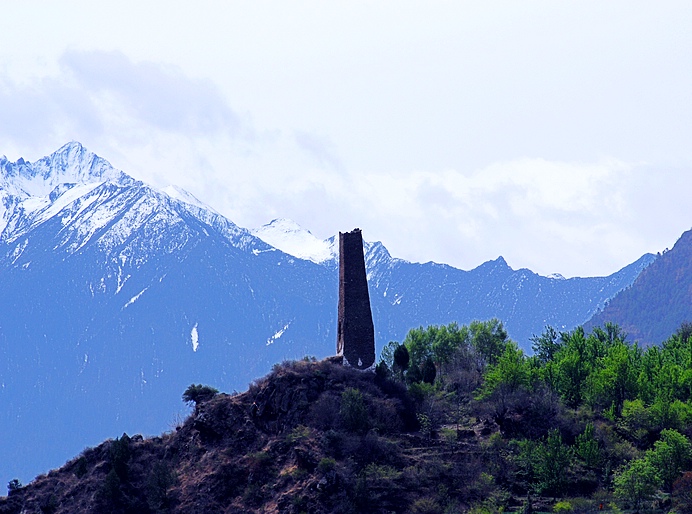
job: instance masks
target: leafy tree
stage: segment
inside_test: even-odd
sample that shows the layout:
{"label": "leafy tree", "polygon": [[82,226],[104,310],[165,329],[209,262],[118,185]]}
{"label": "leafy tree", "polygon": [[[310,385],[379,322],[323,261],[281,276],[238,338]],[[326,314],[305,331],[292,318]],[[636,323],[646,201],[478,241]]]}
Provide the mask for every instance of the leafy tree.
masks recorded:
{"label": "leafy tree", "polygon": [[562,346],[562,342],[558,333],[552,326],[547,326],[544,332],[539,336],[534,335],[530,339],[534,353],[538,358],[540,362],[544,364],[552,361],[555,355]]}
{"label": "leafy tree", "polygon": [[564,344],[555,357],[557,365],[557,384],[560,393],[569,406],[577,407],[583,399],[586,383],[591,367],[590,353],[583,327],[579,327],[569,334],[561,334]]}
{"label": "leafy tree", "polygon": [[400,377],[403,381],[403,375],[409,367],[410,359],[409,353],[405,345],[397,345],[396,349],[394,350],[393,357],[395,369],[400,372]]}
{"label": "leafy tree", "polygon": [[661,432],[661,438],[654,444],[654,449],[648,451],[646,457],[656,469],[665,489],[670,491],[674,482],[680,477],[683,470],[687,469],[692,459],[692,445],[689,440],[685,436],[674,430],[666,429]]}
{"label": "leafy tree", "polygon": [[194,403],[196,406],[213,398],[219,391],[212,387],[200,384],[191,384],[185,391],[182,396],[183,401],[189,404]]}
{"label": "leafy tree", "polygon": [[661,479],[654,465],[646,458],[639,458],[631,461],[617,472],[614,476],[614,493],[623,500],[633,503],[634,509],[639,510],[644,502],[652,498],[661,484]]}
{"label": "leafy tree", "polygon": [[521,405],[522,410],[526,405],[526,397],[531,385],[533,373],[530,360],[526,359],[521,349],[513,341],[505,344],[504,351],[494,364],[488,366],[484,374],[484,383],[475,397],[479,400],[484,400],[495,422],[499,425],[501,430],[506,434],[509,427],[505,425],[511,410],[515,410]]}
{"label": "leafy tree", "polygon": [[413,368],[415,367],[420,368],[423,362],[428,358],[432,358],[433,354],[432,349],[432,344],[438,330],[438,326],[429,326],[426,330],[422,326],[408,331],[403,343],[406,347],[410,358],[410,367]]}
{"label": "leafy tree", "polygon": [[594,424],[588,422],[583,433],[578,435],[575,442],[575,450],[578,457],[581,458],[586,466],[594,468],[600,465],[602,459],[601,450],[597,441],[594,436]]}
{"label": "leafy tree", "polygon": [[427,358],[423,363],[421,367],[422,381],[429,384],[434,384],[437,372],[434,362],[431,358]]}
{"label": "leafy tree", "polygon": [[380,361],[385,363],[389,369],[393,369],[394,365],[394,353],[396,348],[400,346],[398,342],[394,341],[389,341],[382,349],[380,355]]}
{"label": "leafy tree", "polygon": [[489,364],[494,364],[503,352],[508,338],[508,335],[503,326],[502,322],[495,318],[485,322],[477,321],[472,321],[469,326],[471,345],[476,352],[479,358],[479,363],[482,368]]}
{"label": "leafy tree", "polygon": [[627,434],[629,438],[640,444],[647,440],[650,431],[652,430],[651,426],[651,414],[649,410],[641,399],[637,399],[624,401],[620,420],[618,424]]}
{"label": "leafy tree", "polygon": [[555,495],[561,494],[564,490],[567,484],[567,472],[572,456],[572,452],[569,446],[565,445],[562,440],[561,433],[557,430],[551,430],[548,436],[537,449],[536,453],[537,459],[535,463],[535,471],[537,482],[537,488],[541,493],[549,492]]}
{"label": "leafy tree", "polygon": [[469,344],[469,330],[467,326],[459,327],[457,323],[452,323],[439,327],[432,342],[432,347],[433,359],[437,367],[441,374],[452,361],[457,353],[467,351]]}
{"label": "leafy tree", "polygon": [[637,387],[638,365],[641,355],[637,347],[631,347],[616,339],[606,348],[604,356],[597,361],[595,368],[589,375],[587,381],[587,390],[585,394],[592,405],[601,407],[614,406],[616,415],[620,415],[624,401],[635,397],[637,393]]}
{"label": "leafy tree", "polygon": [[494,391],[501,388],[509,392],[517,391],[520,387],[529,387],[532,379],[532,372],[530,363],[525,357],[523,351],[513,342],[505,345],[503,353],[497,358],[496,362],[488,367],[484,375],[485,383],[483,389],[486,393],[482,396],[487,396]]}

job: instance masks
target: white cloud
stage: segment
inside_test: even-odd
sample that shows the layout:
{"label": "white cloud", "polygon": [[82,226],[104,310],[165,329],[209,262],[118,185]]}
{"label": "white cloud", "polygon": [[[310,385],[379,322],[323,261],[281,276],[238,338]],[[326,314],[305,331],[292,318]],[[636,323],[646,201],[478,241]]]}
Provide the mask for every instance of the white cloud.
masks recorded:
{"label": "white cloud", "polygon": [[[691,12],[682,2],[631,9],[628,3],[599,4],[538,2],[528,7],[511,2],[428,4],[255,4],[211,1],[201,8],[183,3],[142,6],[125,0],[115,9],[94,2],[42,7],[47,16],[36,17],[36,4],[18,3],[2,12],[7,22],[0,34],[0,153],[34,160],[75,138],[123,170],[158,187],[177,183],[243,226],[256,227],[276,217],[290,217],[323,238],[360,225],[368,239],[381,239],[396,255],[415,260],[438,260],[468,269],[501,254],[515,267],[526,266],[543,273],[608,274],[646,252],[666,248],[692,223],[692,205],[685,196],[692,182],[692,148],[690,140],[692,35],[688,30]],[[36,37],[27,37],[24,28],[30,24]]]}

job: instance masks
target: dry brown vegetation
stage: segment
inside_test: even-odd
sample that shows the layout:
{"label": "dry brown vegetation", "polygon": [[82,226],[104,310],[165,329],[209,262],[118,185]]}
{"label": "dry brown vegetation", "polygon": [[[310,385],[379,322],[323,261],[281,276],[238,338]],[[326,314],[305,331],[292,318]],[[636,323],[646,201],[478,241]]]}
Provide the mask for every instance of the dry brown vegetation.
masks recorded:
{"label": "dry brown vegetation", "polygon": [[193,413],[174,431],[159,437],[123,436],[87,450],[67,464],[0,499],[0,513],[163,512],[195,513],[210,512],[438,512],[446,506],[457,505],[460,498],[484,494],[476,483],[481,472],[479,448],[473,432],[464,442],[452,444],[420,435],[411,398],[402,384],[344,367],[331,361],[305,361],[278,364],[268,376],[251,385],[247,392],[233,396],[221,394],[197,404]]}

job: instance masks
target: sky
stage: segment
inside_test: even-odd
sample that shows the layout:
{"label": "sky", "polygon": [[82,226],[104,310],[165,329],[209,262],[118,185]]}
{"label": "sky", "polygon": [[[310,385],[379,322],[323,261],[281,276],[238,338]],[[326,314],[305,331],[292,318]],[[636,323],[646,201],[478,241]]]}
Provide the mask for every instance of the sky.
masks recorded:
{"label": "sky", "polygon": [[41,1],[26,0],[4,4],[0,37],[0,156],[36,160],[75,139],[123,171],[154,186],[179,185],[242,227],[256,228],[276,218],[290,218],[322,239],[360,226],[367,241],[381,240],[393,256],[419,262],[437,261],[467,270],[502,255],[511,267],[567,276],[609,275],[645,254],[669,249],[692,222],[692,6],[688,1],[487,1],[470,2],[348,1]]}

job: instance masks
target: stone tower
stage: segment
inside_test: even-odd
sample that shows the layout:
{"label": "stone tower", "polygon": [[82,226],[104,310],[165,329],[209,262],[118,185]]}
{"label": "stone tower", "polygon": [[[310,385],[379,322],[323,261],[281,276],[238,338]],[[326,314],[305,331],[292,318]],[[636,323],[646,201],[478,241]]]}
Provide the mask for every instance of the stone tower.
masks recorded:
{"label": "stone tower", "polygon": [[361,370],[365,370],[374,367],[375,360],[374,328],[370,304],[363,249],[363,242],[360,228],[356,228],[351,232],[339,233],[339,293],[337,339],[337,354],[343,356],[345,365],[351,366]]}

